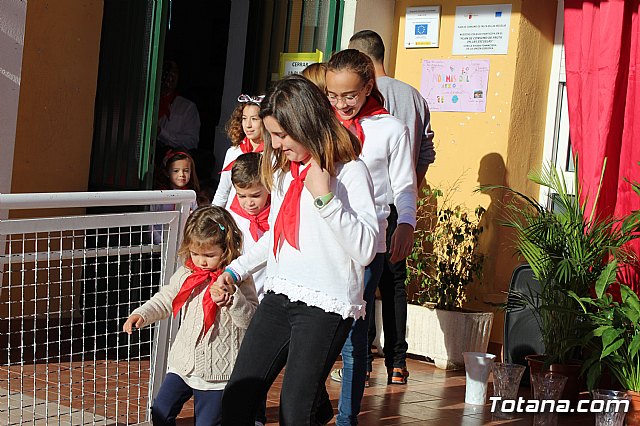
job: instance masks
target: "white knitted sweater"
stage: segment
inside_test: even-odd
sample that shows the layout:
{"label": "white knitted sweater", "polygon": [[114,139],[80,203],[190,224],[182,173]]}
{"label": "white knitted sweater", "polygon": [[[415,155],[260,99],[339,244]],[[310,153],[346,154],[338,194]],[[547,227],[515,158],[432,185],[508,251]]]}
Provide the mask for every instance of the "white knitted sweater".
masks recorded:
{"label": "white knitted sweater", "polygon": [[[203,326],[204,317],[202,303],[205,292],[199,287],[194,290],[182,309],[181,324],[170,350],[168,361],[169,369],[184,375],[194,375],[209,381],[227,381],[232,371],[238,351],[246,330],[257,307],[258,301],[253,279],[249,277],[238,284],[231,307],[218,307],[214,324],[203,339],[198,340]],[[164,286],[147,302],[132,312],[142,316],[145,326],[166,318],[172,315],[172,302],[178,293],[183,283],[190,273],[189,269],[183,266],[172,276],[168,285]]]}

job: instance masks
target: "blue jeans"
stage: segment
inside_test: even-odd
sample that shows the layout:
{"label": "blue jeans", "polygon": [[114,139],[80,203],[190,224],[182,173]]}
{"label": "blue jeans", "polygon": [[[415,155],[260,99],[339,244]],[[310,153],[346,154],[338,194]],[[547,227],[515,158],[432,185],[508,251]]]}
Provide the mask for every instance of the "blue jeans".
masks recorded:
{"label": "blue jeans", "polygon": [[195,426],[216,426],[220,424],[221,418],[221,403],[223,391],[219,390],[202,391],[193,389],[186,384],[178,375],[172,373],[168,373],[160,388],[159,392],[153,403],[152,410],[152,420],[154,426],[172,426],[176,424],[176,418],[185,403],[194,395]]}
{"label": "blue jeans", "polygon": [[253,426],[260,404],[265,400],[268,390],[282,369],[286,366],[281,386],[279,419],[281,425],[292,426],[317,425],[333,416],[332,406],[325,404],[328,400],[324,386],[325,382],[350,330],[353,320],[300,302],[293,302],[285,295],[268,292],[260,303],[245,335],[230,379],[224,392],[222,406],[222,424],[226,426]]}
{"label": "blue jeans", "polygon": [[376,289],[382,274],[385,258],[385,253],[378,253],[372,262],[365,269],[365,277],[364,299],[366,303],[366,316],[354,322],[348,337],[342,349],[342,359],[343,363],[341,392],[338,406],[339,410],[335,425],[341,426],[358,424],[357,417],[360,411],[360,406],[364,391],[365,379],[368,368],[368,333],[369,321],[372,316]]}

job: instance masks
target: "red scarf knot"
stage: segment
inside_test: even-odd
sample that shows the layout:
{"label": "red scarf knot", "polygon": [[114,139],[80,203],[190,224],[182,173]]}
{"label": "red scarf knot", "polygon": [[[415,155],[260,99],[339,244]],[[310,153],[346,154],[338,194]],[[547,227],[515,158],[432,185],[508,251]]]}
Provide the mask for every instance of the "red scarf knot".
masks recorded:
{"label": "red scarf knot", "polygon": [[249,229],[254,241],[258,241],[261,235],[269,229],[268,218],[270,209],[269,205],[270,201],[267,202],[267,206],[257,215],[252,215],[245,211],[240,205],[238,197],[236,195],[229,209],[242,217],[250,221],[250,225]]}
{"label": "red scarf knot", "polygon": [[274,226],[274,256],[276,256],[278,250],[282,248],[285,240],[294,248],[299,250],[299,234],[300,212],[300,200],[305,178],[310,167],[300,172],[300,163],[296,162],[290,162],[290,169],[293,179],[286,193],[276,219]]}
{"label": "red scarf knot", "polygon": [[205,281],[209,280],[209,284],[201,290],[205,292],[203,298],[204,323],[203,327],[202,338],[206,335],[208,331],[214,324],[217,310],[217,306],[212,298],[209,290],[223,271],[221,268],[214,271],[205,270],[196,266],[190,258],[185,262],[185,266],[193,272],[186,278],[179,291],[172,303],[172,309],[175,318],[195,289],[202,285]]}
{"label": "red scarf knot", "polygon": [[355,128],[357,137],[360,141],[362,145],[364,145],[365,137],[363,129],[360,121],[364,118],[375,115],[386,114],[390,113],[373,97],[369,96],[366,102],[356,115],[350,119],[343,119],[334,107],[335,114],[339,121],[348,129],[350,129],[352,125]]}
{"label": "red scarf knot", "polygon": [[[249,153],[253,152],[260,153],[264,151],[264,143],[262,142],[254,149],[253,145],[249,139],[245,137],[239,146],[243,154],[245,153]],[[230,171],[235,163],[235,159],[227,165],[222,169],[221,173],[225,171]]]}

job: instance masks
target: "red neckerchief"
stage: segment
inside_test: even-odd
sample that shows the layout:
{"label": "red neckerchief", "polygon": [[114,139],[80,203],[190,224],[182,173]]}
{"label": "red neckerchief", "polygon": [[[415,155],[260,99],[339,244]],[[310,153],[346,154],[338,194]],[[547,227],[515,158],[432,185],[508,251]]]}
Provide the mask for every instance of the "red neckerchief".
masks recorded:
{"label": "red neckerchief", "polygon": [[[253,152],[260,153],[264,151],[264,144],[262,141],[254,150],[253,145],[249,139],[245,137],[242,142],[239,146],[243,154]],[[231,170],[235,161],[234,160],[224,167],[220,173]]]}
{"label": "red neckerchief", "polygon": [[177,91],[173,90],[165,95],[160,97],[158,118],[161,118],[165,116],[170,120],[170,107],[173,102],[178,95]]}
{"label": "red neckerchief", "polygon": [[193,272],[187,277],[173,301],[172,306],[173,313],[175,318],[190,296],[193,290],[202,284],[208,279],[210,279],[209,283],[203,291],[205,292],[203,298],[204,323],[202,336],[204,337],[214,323],[217,310],[217,306],[212,298],[209,290],[223,271],[220,269],[213,271],[204,270],[196,266],[190,258],[185,262],[185,266]]}
{"label": "red neckerchief", "polygon": [[300,211],[300,202],[302,190],[304,187],[304,181],[310,166],[300,173],[299,170],[300,166],[300,162],[290,162],[290,169],[293,179],[285,195],[274,225],[274,250],[274,257],[283,245],[285,240],[294,248],[299,250],[299,233]]}
{"label": "red neckerchief", "polygon": [[353,125],[356,131],[356,137],[360,140],[362,145],[364,145],[365,137],[364,132],[361,125],[360,120],[366,117],[382,114],[390,114],[374,97],[369,96],[366,102],[356,115],[356,116],[348,120],[342,119],[338,111],[334,108],[335,114],[339,121],[348,129]]}
{"label": "red neckerchief", "polygon": [[268,218],[270,209],[268,200],[267,207],[257,215],[252,215],[246,212],[240,205],[237,195],[236,195],[229,209],[242,217],[250,221],[250,225],[249,229],[254,241],[258,241],[260,236],[259,231],[263,233],[269,230]]}

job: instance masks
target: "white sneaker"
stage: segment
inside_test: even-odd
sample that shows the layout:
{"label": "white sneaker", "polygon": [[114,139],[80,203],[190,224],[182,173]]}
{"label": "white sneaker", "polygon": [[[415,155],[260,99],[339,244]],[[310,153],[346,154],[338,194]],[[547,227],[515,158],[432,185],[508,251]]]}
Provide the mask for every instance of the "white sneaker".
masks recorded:
{"label": "white sneaker", "polygon": [[337,369],[333,369],[330,374],[330,379],[333,381],[340,383],[342,382],[342,369],[340,368],[335,368]]}

